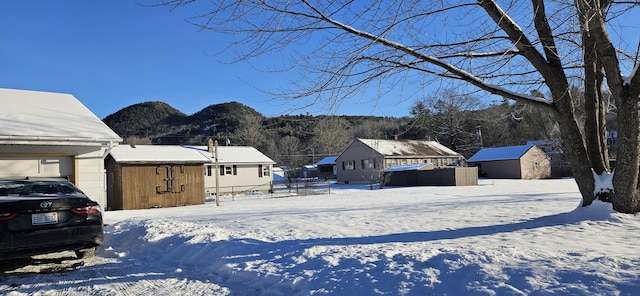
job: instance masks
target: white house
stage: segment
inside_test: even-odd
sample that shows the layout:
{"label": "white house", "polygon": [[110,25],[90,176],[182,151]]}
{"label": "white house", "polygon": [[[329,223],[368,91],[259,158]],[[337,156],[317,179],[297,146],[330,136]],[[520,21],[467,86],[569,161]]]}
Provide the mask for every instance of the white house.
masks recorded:
{"label": "white house", "polygon": [[[218,189],[220,193],[234,193],[252,191],[259,191],[266,192],[272,189],[273,181],[273,169],[275,162],[255,148],[248,146],[218,146],[218,175],[219,185]],[[207,146],[185,146],[188,148],[195,149],[211,159],[211,163],[205,163],[204,171],[205,177],[205,193],[209,195],[215,195],[216,189],[216,183],[215,154],[213,145]]]}
{"label": "white house", "polygon": [[123,142],[121,138],[78,100],[72,95],[68,94],[0,88],[0,177],[66,177],[80,188],[90,197],[106,207],[106,193],[104,159],[109,149]]}

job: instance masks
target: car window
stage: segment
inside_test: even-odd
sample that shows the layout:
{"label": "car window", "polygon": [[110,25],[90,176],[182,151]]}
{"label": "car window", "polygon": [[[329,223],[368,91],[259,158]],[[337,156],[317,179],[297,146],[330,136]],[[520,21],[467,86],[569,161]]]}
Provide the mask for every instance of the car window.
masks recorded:
{"label": "car window", "polygon": [[0,181],[0,196],[30,196],[53,195],[82,195],[82,192],[70,183],[61,181],[34,181],[16,180],[6,181]]}

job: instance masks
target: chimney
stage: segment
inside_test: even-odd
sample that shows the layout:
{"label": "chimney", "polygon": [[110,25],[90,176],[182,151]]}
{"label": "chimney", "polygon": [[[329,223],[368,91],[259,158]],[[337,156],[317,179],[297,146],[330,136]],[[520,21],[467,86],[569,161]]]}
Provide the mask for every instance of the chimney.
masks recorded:
{"label": "chimney", "polygon": [[214,151],[213,152],[214,141],[210,138],[208,141],[208,152],[213,153]]}

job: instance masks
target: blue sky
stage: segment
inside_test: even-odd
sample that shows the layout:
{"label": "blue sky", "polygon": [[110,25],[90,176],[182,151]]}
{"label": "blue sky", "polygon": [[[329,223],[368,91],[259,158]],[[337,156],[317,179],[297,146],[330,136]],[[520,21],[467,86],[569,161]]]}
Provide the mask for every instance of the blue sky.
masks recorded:
{"label": "blue sky", "polygon": [[[212,104],[235,101],[248,105],[266,116],[277,116],[283,114],[324,114],[327,106],[316,106],[311,109],[298,109],[294,103],[272,98],[258,89],[275,91],[288,87],[287,81],[298,77],[261,73],[247,62],[229,64],[224,62],[233,58],[222,51],[227,44],[223,36],[207,31],[201,31],[184,20],[196,14],[196,5],[171,11],[166,7],[142,7],[135,0],[99,1],[62,0],[58,1],[35,1],[5,0],[0,2],[0,87],[69,93],[75,96],[100,118],[104,117],[132,104],[148,101],[163,101],[187,114],[192,114]],[[331,114],[351,115],[408,116],[415,98],[404,98],[400,95],[383,97],[377,105],[372,103],[375,93],[343,104]],[[267,58],[252,63],[274,64],[278,62]],[[636,44],[638,36],[627,36],[629,43]],[[431,95],[428,90],[420,89],[422,97]],[[612,38],[621,38],[613,34]]]}
{"label": "blue sky", "polygon": [[[149,101],[162,101],[187,114],[192,114],[211,104],[237,101],[249,106],[266,116],[275,116],[283,114],[319,114],[313,109],[294,109],[292,104],[279,100],[275,100],[256,88],[271,88],[287,82],[284,78],[259,72],[247,63],[222,63],[226,57],[217,55],[225,46],[225,39],[211,32],[199,31],[184,19],[195,15],[189,7],[172,11],[165,7],[142,7],[134,1],[29,1],[7,0],[0,3],[0,87],[9,88],[70,93],[81,101],[101,119],[131,104]],[[362,103],[344,104],[332,114],[353,115],[407,116],[413,101],[407,101],[401,104],[394,98],[376,106]]]}

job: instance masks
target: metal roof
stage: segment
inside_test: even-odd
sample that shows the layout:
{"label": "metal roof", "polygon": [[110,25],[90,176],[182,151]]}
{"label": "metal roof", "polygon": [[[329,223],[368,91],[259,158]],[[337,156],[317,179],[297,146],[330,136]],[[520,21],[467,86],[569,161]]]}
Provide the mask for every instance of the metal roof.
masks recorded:
{"label": "metal roof", "polygon": [[518,146],[497,147],[495,148],[484,148],[479,151],[466,161],[469,162],[493,161],[500,160],[507,160],[518,159],[523,156],[526,152],[534,146],[536,145],[530,144]]}

